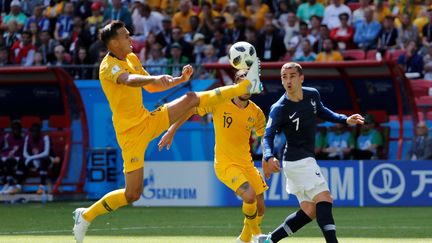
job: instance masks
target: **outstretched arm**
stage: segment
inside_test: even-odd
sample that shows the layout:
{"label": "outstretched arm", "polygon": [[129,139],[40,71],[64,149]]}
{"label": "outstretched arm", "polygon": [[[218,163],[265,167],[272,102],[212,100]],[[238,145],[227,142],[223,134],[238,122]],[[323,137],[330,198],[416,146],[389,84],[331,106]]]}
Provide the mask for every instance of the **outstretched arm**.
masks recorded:
{"label": "outstretched arm", "polygon": [[173,78],[172,76],[168,75],[161,75],[164,76],[169,76],[170,78],[168,84],[166,85],[162,83],[158,82],[154,82],[148,85],[144,86],[144,90],[145,89],[149,92],[159,92],[164,91],[178,85],[179,84],[186,82],[189,80],[193,73],[193,68],[192,66],[188,64],[189,65],[184,66],[182,70],[182,75],[178,77]]}
{"label": "outstretched arm", "polygon": [[180,126],[186,122],[193,114],[196,114],[196,108],[192,108],[183,115],[180,119],[170,126],[166,133],[163,135],[158,144],[158,148],[160,152],[164,147],[166,147],[168,151],[169,150],[173,140],[174,135]]}

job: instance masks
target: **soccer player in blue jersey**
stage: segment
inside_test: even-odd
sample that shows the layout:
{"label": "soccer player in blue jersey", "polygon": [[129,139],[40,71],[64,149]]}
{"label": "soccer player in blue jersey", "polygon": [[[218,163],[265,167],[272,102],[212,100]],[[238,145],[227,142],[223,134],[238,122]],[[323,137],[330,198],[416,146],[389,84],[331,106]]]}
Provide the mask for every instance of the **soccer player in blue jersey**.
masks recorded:
{"label": "soccer player in blue jersey", "polygon": [[284,132],[287,141],[283,155],[283,170],[287,179],[286,188],[288,193],[295,194],[300,204],[300,210],[288,216],[282,224],[269,234],[260,236],[258,242],[273,243],[291,235],[315,218],[325,238],[327,243],[337,243],[335,223],[332,214],[332,198],[327,184],[314,157],[314,152],[316,125],[316,117],[332,122],[352,125],[364,123],[364,119],[360,114],[355,114],[348,117],[342,114],[335,113],[327,108],[321,103],[320,94],[316,89],[302,86],[304,78],[302,67],[298,63],[290,62],[284,64],[281,69],[282,84],[286,92],[271,108],[263,141],[264,150],[263,157],[263,166],[264,174],[268,178],[272,172],[280,171],[279,161],[272,153],[274,145],[273,140],[277,131]]}

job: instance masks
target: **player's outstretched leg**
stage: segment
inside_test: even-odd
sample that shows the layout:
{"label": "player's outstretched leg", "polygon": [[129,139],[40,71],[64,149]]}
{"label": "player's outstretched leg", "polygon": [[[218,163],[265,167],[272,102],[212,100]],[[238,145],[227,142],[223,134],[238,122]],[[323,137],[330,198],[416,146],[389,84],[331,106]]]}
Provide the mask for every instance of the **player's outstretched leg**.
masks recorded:
{"label": "player's outstretched leg", "polygon": [[260,63],[258,58],[252,65],[248,71],[245,80],[237,84],[233,85],[225,86],[214,89],[209,91],[197,92],[197,94],[200,99],[198,107],[207,107],[215,105],[221,102],[228,101],[235,97],[237,97],[248,93],[252,94],[256,93],[260,93],[263,89],[262,84],[259,77],[260,73]]}
{"label": "player's outstretched leg", "polygon": [[75,222],[74,224],[73,231],[75,239],[77,243],[82,243],[84,239],[85,235],[90,224],[90,222],[89,222],[82,217],[84,216],[82,216],[86,209],[87,208],[77,208],[73,213],[73,218]]}

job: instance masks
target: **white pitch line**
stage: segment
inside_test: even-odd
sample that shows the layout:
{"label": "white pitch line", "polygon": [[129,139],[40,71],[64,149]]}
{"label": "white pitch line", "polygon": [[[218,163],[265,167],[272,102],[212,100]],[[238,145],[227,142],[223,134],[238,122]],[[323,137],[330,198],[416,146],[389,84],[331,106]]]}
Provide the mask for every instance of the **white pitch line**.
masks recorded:
{"label": "white pitch line", "polygon": [[[91,228],[87,231],[93,232],[104,231],[126,231],[135,230],[158,229],[175,229],[173,228],[182,229],[218,229],[227,229],[238,228],[241,226],[205,226],[201,225],[197,226],[180,226],[168,225],[166,226],[152,226],[130,227],[126,227],[118,228],[116,227],[112,228],[108,227],[104,228]],[[406,230],[421,230],[425,229],[432,230],[432,226],[426,227],[428,226],[337,226],[337,229],[357,230],[370,230],[383,229]],[[65,233],[72,232],[72,229],[63,229],[61,230],[45,230],[23,231],[0,232],[0,236],[3,235],[37,234],[60,233]],[[274,227],[266,226],[261,227],[267,229],[271,229]],[[312,227],[318,229],[317,225]]]}

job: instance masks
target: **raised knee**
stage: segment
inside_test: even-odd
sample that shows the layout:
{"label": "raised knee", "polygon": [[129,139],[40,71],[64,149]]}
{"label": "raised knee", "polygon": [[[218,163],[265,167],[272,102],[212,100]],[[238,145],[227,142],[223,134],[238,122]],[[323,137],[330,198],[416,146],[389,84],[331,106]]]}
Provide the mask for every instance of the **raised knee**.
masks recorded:
{"label": "raised knee", "polygon": [[253,190],[250,190],[246,191],[243,195],[243,201],[250,204],[255,202],[256,200],[256,195],[254,191]]}
{"label": "raised knee", "polygon": [[196,92],[189,92],[187,93],[186,94],[186,99],[187,101],[195,106],[198,105],[200,100],[199,97]]}
{"label": "raised knee", "polygon": [[139,191],[126,191],[125,194],[126,199],[128,203],[131,203],[135,201],[139,200],[140,196],[141,196],[141,192]]}

